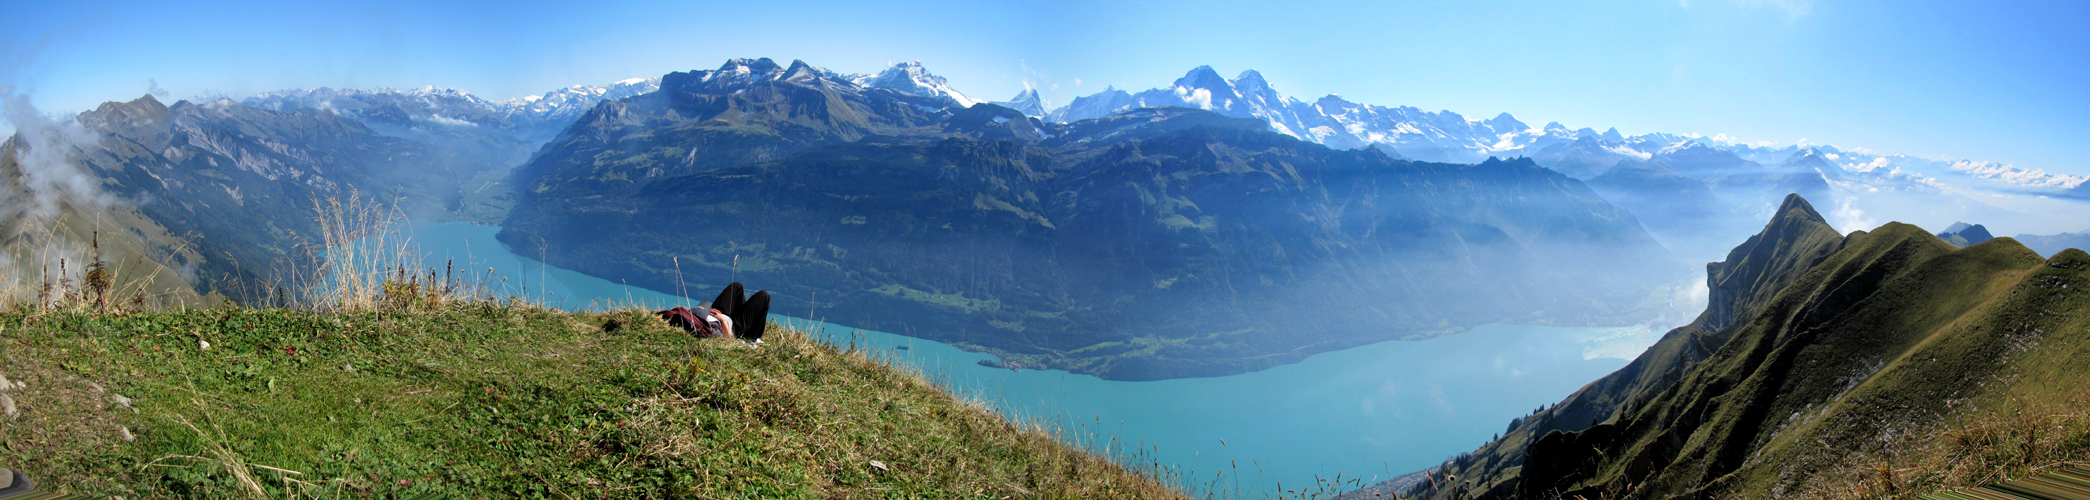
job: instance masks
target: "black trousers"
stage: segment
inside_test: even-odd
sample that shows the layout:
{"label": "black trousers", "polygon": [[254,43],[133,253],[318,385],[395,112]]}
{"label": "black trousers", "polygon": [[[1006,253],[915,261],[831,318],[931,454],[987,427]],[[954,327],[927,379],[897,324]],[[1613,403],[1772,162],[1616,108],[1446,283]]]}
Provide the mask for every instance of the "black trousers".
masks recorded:
{"label": "black trousers", "polygon": [[743,285],[738,282],[734,282],[725,287],[712,303],[711,308],[718,310],[732,319],[735,338],[751,341],[760,340],[766,328],[766,318],[770,303],[770,294],[766,291],[757,291],[750,297],[743,298]]}

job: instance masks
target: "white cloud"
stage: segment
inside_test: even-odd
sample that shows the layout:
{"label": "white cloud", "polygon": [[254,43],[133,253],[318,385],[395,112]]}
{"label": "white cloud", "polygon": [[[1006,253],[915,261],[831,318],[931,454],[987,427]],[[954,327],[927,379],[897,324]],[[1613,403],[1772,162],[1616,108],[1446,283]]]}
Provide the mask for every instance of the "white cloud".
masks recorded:
{"label": "white cloud", "polygon": [[1869,162],[1863,163],[1853,163],[1844,165],[1844,169],[1856,172],[1870,172],[1891,166],[1891,162],[1886,157],[1876,157]]}
{"label": "white cloud", "polygon": [[2031,187],[2072,188],[2085,183],[2086,177],[2061,174],[2051,174],[2039,169],[2027,169],[1990,162],[1977,162],[1966,160],[1960,160],[1948,165],[1951,170],[1962,172],[1975,177]]}
{"label": "white cloud", "polygon": [[55,268],[46,265],[53,261],[83,263],[101,256],[86,253],[86,243],[74,240],[60,231],[59,214],[63,206],[90,213],[120,203],[117,198],[101,190],[99,178],[80,163],[83,150],[100,147],[101,134],[82,125],[74,116],[45,116],[31,104],[29,95],[17,92],[13,86],[0,85],[0,110],[4,110],[5,121],[14,132],[11,151],[0,151],[0,155],[12,155],[15,164],[17,188],[0,187],[0,220],[7,220],[13,235],[24,234],[49,235],[53,240],[32,245],[28,261],[19,261],[13,252],[0,252],[0,293],[13,293],[6,290],[27,290],[27,284]]}
{"label": "white cloud", "polygon": [[70,117],[45,116],[31,104],[28,95],[18,93],[11,87],[0,87],[0,108],[4,108],[6,121],[16,130],[17,148],[14,152],[22,176],[20,181],[38,210],[55,214],[60,200],[91,203],[97,207],[107,207],[116,200],[99,189],[99,179],[76,162],[76,151],[97,146],[101,136]]}
{"label": "white cloud", "polygon": [[1853,198],[1846,197],[1841,199],[1837,209],[1830,214],[1834,226],[1840,228],[1870,228],[1877,227],[1878,223],[1875,219],[1866,216],[1865,211],[1857,207]]}
{"label": "white cloud", "polygon": [[428,121],[440,124],[452,126],[476,126],[477,124],[466,120],[439,115],[431,115],[428,119]]}

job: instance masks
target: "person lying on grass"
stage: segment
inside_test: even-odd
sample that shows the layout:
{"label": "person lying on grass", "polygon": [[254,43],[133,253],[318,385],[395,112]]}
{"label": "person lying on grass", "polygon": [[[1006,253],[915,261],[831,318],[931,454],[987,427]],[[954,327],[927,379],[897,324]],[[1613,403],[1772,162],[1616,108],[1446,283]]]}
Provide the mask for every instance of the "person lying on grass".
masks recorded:
{"label": "person lying on grass", "polygon": [[745,297],[742,283],[735,282],[728,285],[711,303],[707,312],[700,313],[681,307],[655,313],[673,326],[679,327],[701,338],[722,337],[743,339],[751,343],[758,343],[766,329],[766,318],[771,295],[766,291],[757,291],[750,297]]}

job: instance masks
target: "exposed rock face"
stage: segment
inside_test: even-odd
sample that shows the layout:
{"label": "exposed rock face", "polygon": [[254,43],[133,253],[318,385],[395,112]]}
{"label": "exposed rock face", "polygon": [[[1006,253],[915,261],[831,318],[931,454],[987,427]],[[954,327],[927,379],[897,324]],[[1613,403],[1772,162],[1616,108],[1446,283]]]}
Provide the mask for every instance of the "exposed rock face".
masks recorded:
{"label": "exposed rock face", "polygon": [[1753,317],[1780,290],[1842,247],[1842,236],[1798,194],[1788,196],[1775,217],[1762,231],[1731,251],[1725,261],[1707,264],[1709,296],[1708,308],[1697,327],[1706,331],[1722,330],[1742,319]]}

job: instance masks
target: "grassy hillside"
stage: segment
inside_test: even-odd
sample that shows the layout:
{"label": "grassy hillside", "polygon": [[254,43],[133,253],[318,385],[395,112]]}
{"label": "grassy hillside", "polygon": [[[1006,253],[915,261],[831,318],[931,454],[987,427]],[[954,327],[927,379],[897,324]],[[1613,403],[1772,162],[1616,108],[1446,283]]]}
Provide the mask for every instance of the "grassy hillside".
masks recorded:
{"label": "grassy hillside", "polygon": [[1966,406],[2018,391],[2045,401],[2070,397],[2086,380],[2080,369],[2090,355],[2080,344],[2090,335],[2090,298],[2080,289],[2090,283],[2090,256],[2074,250],[2047,260],[2006,238],[1958,250],[1913,225],[1892,224],[1853,236],[1844,249],[1783,290],[1748,326],[1671,388],[1618,421],[1538,439],[1526,452],[1521,488],[1525,493],[1648,498],[1720,496],[1782,492],[1889,437],[1956,415]]}
{"label": "grassy hillside", "polygon": [[[2090,364],[2090,254],[2068,249],[2047,260],[2007,237],[1959,249],[1916,227],[1897,223],[1839,238],[1795,197],[1764,232],[1709,268],[1713,302],[1697,322],[1672,332],[1635,362],[1557,404],[1511,424],[1509,433],[1475,452],[1451,460],[1411,492],[1423,498],[1908,498],[1923,492],[2019,477],[2056,464],[2090,460],[2090,377],[2079,368]],[[1410,490],[1411,482],[1373,487],[1366,494]]]}
{"label": "grassy hillside", "polygon": [[732,340],[700,340],[664,326],[637,308],[601,313],[570,313],[491,301],[451,302],[416,300],[407,308],[329,313],[243,308],[112,314],[22,309],[0,315],[0,375],[25,384],[2,392],[16,410],[0,428],[0,464],[27,471],[45,487],[126,498],[324,497],[417,498],[433,492],[455,498],[542,497],[589,498],[969,498],[1178,497],[1149,476],[1129,472],[1104,457],[1069,447],[1041,429],[1019,425],[943,391],[918,376],[791,331],[773,332],[759,349]]}

